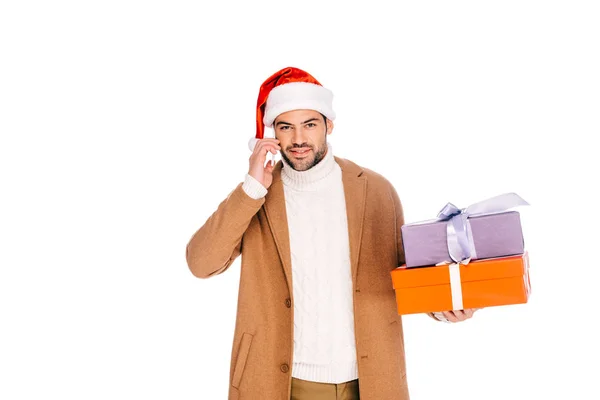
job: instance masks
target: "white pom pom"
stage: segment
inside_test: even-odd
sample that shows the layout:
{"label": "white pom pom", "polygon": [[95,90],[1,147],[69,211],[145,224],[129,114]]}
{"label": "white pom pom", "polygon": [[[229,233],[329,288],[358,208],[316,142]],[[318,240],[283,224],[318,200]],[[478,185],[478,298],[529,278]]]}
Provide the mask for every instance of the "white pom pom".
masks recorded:
{"label": "white pom pom", "polygon": [[260,139],[256,138],[257,137],[253,137],[249,140],[248,145],[248,146],[251,152],[253,152],[256,145]]}

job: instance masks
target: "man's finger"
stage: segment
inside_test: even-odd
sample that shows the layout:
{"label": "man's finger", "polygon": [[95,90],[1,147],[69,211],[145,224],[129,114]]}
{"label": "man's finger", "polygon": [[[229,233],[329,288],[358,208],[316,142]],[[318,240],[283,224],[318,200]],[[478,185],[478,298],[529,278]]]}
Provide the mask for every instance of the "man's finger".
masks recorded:
{"label": "man's finger", "polygon": [[263,152],[266,149],[272,149],[281,150],[281,148],[278,143],[270,142],[271,143],[263,142],[259,142],[255,148],[255,152],[259,153]]}
{"label": "man's finger", "polygon": [[463,310],[463,311],[467,319],[472,317],[474,312],[474,309],[467,309]]}
{"label": "man's finger", "polygon": [[266,138],[260,140],[256,143],[255,148],[257,148],[260,146],[270,145],[274,145],[279,146],[280,141],[277,139],[272,139]]}
{"label": "man's finger", "polygon": [[464,318],[462,311],[458,310],[452,310],[449,312],[452,312],[455,317],[457,321],[458,322],[462,321]]}
{"label": "man's finger", "polygon": [[453,310],[453,312],[459,321],[463,321],[467,318],[465,313],[464,310]]}
{"label": "man's finger", "polygon": [[460,321],[458,319],[452,311],[442,311],[443,315],[448,319],[448,321],[452,322],[456,322]]}
{"label": "man's finger", "polygon": [[260,146],[257,145],[257,146],[253,154],[253,156],[260,156],[261,158],[266,160],[266,158],[269,152],[273,154],[274,155],[276,155],[279,148],[277,145],[268,144]]}

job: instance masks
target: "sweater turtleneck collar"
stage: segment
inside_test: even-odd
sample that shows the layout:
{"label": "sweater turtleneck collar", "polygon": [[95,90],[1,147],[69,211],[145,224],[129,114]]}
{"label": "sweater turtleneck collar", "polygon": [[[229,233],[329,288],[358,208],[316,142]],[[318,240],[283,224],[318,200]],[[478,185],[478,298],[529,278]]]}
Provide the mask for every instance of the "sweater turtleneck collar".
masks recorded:
{"label": "sweater turtleneck collar", "polygon": [[283,166],[281,174],[281,178],[284,184],[298,190],[309,189],[328,176],[334,169],[336,164],[333,155],[332,147],[331,143],[327,142],[328,149],[324,158],[319,163],[308,170],[304,171],[295,171],[282,157],[281,159]]}

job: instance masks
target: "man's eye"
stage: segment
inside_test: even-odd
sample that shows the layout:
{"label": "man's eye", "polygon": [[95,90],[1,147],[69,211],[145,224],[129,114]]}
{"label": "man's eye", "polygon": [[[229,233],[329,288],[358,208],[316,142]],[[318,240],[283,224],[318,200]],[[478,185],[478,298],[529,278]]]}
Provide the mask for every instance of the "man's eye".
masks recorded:
{"label": "man's eye", "polygon": [[312,128],[316,126],[316,124],[314,123],[310,123],[306,125],[307,127]]}
{"label": "man's eye", "polygon": [[280,129],[281,130],[287,130],[291,127],[287,126],[283,125],[285,126],[281,126]]}

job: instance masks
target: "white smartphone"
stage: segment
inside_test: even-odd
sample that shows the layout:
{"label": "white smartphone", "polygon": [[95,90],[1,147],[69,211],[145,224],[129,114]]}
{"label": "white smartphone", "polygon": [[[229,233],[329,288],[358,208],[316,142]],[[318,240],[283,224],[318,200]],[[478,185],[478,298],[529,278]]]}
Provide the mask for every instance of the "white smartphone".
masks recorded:
{"label": "white smartphone", "polygon": [[[267,155],[266,162],[271,162],[273,166],[274,166],[277,161],[279,160],[280,156],[280,151],[278,151],[274,154],[270,152]],[[264,135],[265,138],[275,138],[275,135],[273,130],[271,129],[267,129],[269,130],[265,130]],[[267,165],[265,162],[265,166]]]}

